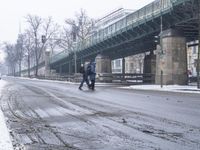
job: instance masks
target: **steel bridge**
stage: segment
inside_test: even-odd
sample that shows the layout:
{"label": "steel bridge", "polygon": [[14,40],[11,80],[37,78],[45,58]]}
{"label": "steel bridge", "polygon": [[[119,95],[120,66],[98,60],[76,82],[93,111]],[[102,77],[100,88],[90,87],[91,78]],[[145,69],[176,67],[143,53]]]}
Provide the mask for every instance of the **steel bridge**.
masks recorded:
{"label": "steel bridge", "polygon": [[[120,20],[114,23],[109,26],[94,33],[88,37],[85,41],[77,43],[76,50],[75,48],[77,59],[77,64],[79,67],[81,63],[88,59],[94,59],[97,54],[101,54],[109,56],[111,59],[115,59],[137,54],[146,52],[151,51],[156,49],[156,45],[154,37],[159,35],[161,30],[161,15],[162,19],[163,30],[174,28],[182,31],[187,40],[187,42],[197,40],[198,34],[198,16],[197,0],[155,0],[155,1],[132,13]],[[52,57],[50,61],[50,67],[58,72],[63,73],[68,73],[73,72],[75,62],[74,57],[75,52],[67,53],[63,51],[58,54]]]}

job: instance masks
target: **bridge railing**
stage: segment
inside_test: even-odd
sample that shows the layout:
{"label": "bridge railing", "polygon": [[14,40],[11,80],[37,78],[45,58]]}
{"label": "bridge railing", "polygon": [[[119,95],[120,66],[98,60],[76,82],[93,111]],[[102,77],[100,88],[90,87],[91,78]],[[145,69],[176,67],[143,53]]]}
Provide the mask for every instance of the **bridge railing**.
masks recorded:
{"label": "bridge railing", "polygon": [[[174,5],[185,2],[186,1],[191,1],[189,0],[155,0],[155,1],[132,13],[127,16],[116,22],[115,22],[107,27],[99,30],[92,34],[84,41],[84,45],[83,46],[81,42],[77,43],[78,50],[77,48],[76,51],[80,51],[83,49],[89,48],[90,47],[107,39],[121,31],[123,29],[124,29],[129,26],[136,26],[140,23],[159,15],[163,14],[166,11],[171,9]],[[51,61],[54,62],[63,57],[65,57],[69,54],[63,51],[59,54],[52,57]]]}
{"label": "bridge railing", "polygon": [[69,55],[69,53],[65,50],[66,51],[62,51],[59,53],[50,58],[50,63],[52,63],[62,59]]}
{"label": "bridge railing", "polygon": [[[121,73],[116,74],[116,73],[114,74],[104,74],[96,76],[96,82],[105,82],[120,83],[124,83],[141,84],[154,84],[155,82],[155,75],[153,74],[149,74],[133,73],[119,74]],[[70,74],[72,75],[63,74],[61,75],[57,74],[49,76],[39,75],[36,78],[33,74],[31,77],[31,78],[35,78],[49,80],[65,81],[72,82],[81,82],[82,78],[82,74],[78,73],[76,74]],[[98,80],[101,78],[105,78],[108,77],[110,78],[109,82],[108,80]]]}
{"label": "bridge railing", "polygon": [[[118,73],[115,73],[111,74],[98,74],[97,77],[97,83],[98,81],[101,82],[111,82],[116,83],[114,82],[121,83],[132,83],[137,84],[135,83],[140,84],[151,84],[155,83],[155,74],[151,74],[147,73],[146,74],[140,73],[124,73],[126,74]],[[104,79],[106,80],[103,80]]]}
{"label": "bridge railing", "polygon": [[41,79],[50,80],[63,81],[74,82],[75,80],[75,76],[73,75],[60,75],[46,76],[43,75],[42,77],[41,75],[36,78]]}
{"label": "bridge railing", "polygon": [[107,38],[118,31],[126,27],[135,23],[136,22],[147,19],[148,18],[156,15],[159,14],[159,13],[171,8],[173,3],[177,2],[175,1],[181,1],[179,0],[157,0],[145,6],[137,11],[134,12],[120,20],[103,29],[100,30],[92,35],[85,40],[87,40],[86,45],[83,49],[91,46]]}

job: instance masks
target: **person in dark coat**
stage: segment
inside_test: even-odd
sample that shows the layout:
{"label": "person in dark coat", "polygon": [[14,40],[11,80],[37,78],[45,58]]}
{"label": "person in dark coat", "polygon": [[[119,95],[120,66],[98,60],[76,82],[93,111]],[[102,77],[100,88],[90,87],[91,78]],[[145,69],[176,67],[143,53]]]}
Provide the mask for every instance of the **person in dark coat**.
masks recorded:
{"label": "person in dark coat", "polygon": [[89,76],[91,82],[90,86],[89,84],[90,89],[94,90],[95,89],[95,85],[96,71],[95,72],[96,63],[94,62],[90,62],[90,63],[87,68],[87,73]]}
{"label": "person in dark coat", "polygon": [[82,88],[85,81],[89,89],[88,73],[87,75],[87,71],[86,73],[85,68],[83,64],[82,63],[79,71],[82,75],[82,80],[79,87],[79,90],[82,90]]}

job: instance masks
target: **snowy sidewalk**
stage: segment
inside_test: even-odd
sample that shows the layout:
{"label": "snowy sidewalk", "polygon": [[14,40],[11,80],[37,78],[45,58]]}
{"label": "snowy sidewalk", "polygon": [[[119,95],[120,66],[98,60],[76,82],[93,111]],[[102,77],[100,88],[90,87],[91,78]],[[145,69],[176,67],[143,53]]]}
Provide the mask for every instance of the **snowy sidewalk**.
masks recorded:
{"label": "snowy sidewalk", "polygon": [[[0,108],[0,150],[13,150],[13,148],[11,140],[9,133],[9,132],[6,125],[5,120],[3,113],[1,109],[1,106]],[[1,92],[6,83],[5,81],[1,80],[0,81],[0,98],[1,96]]]}
{"label": "snowy sidewalk", "polygon": [[[141,90],[158,91],[174,92],[183,93],[193,93],[200,94],[200,89],[197,89],[197,85],[182,85],[184,86],[178,85],[163,85],[162,89],[160,85],[132,85],[130,86],[119,87],[119,88],[130,89]],[[15,78],[27,80],[30,80],[35,81],[33,80],[44,82],[61,83],[72,84],[79,85],[80,83],[71,82],[67,81],[48,80],[33,78],[18,77],[8,77],[11,78]],[[108,86],[119,85],[123,86],[122,84],[118,83],[100,83],[96,82],[95,86]]]}
{"label": "snowy sidewalk", "polygon": [[185,85],[187,86],[183,85],[184,86],[178,85],[163,85],[162,89],[160,85],[131,85],[133,86],[123,87],[121,88],[128,89],[143,90],[158,91],[176,92],[181,93],[193,93],[200,94],[200,89],[197,89],[197,86],[189,86]]}

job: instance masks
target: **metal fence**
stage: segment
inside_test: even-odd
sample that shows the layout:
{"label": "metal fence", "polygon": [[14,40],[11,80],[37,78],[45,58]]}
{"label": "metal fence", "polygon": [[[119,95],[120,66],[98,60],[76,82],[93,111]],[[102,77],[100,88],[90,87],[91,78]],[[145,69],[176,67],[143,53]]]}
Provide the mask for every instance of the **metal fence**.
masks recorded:
{"label": "metal fence", "polygon": [[[128,73],[124,74],[109,74],[109,78],[110,78],[109,82],[116,83],[121,83],[138,84],[150,84],[155,83],[155,75],[153,74],[149,74],[131,73]],[[80,82],[82,79],[82,74],[76,73],[78,74],[72,75],[62,75],[44,76],[39,76],[36,78],[40,79],[53,80],[61,81],[76,82]],[[108,82],[108,80],[99,80],[99,78],[102,78],[107,77],[107,74],[102,74],[104,75],[101,75],[96,78],[96,82]],[[33,75],[32,78],[35,78]]]}
{"label": "metal fence", "polygon": [[155,83],[155,74],[150,74],[134,73],[128,73],[122,74],[118,73],[120,74],[112,74],[112,82],[122,82],[139,84],[148,83]]}

